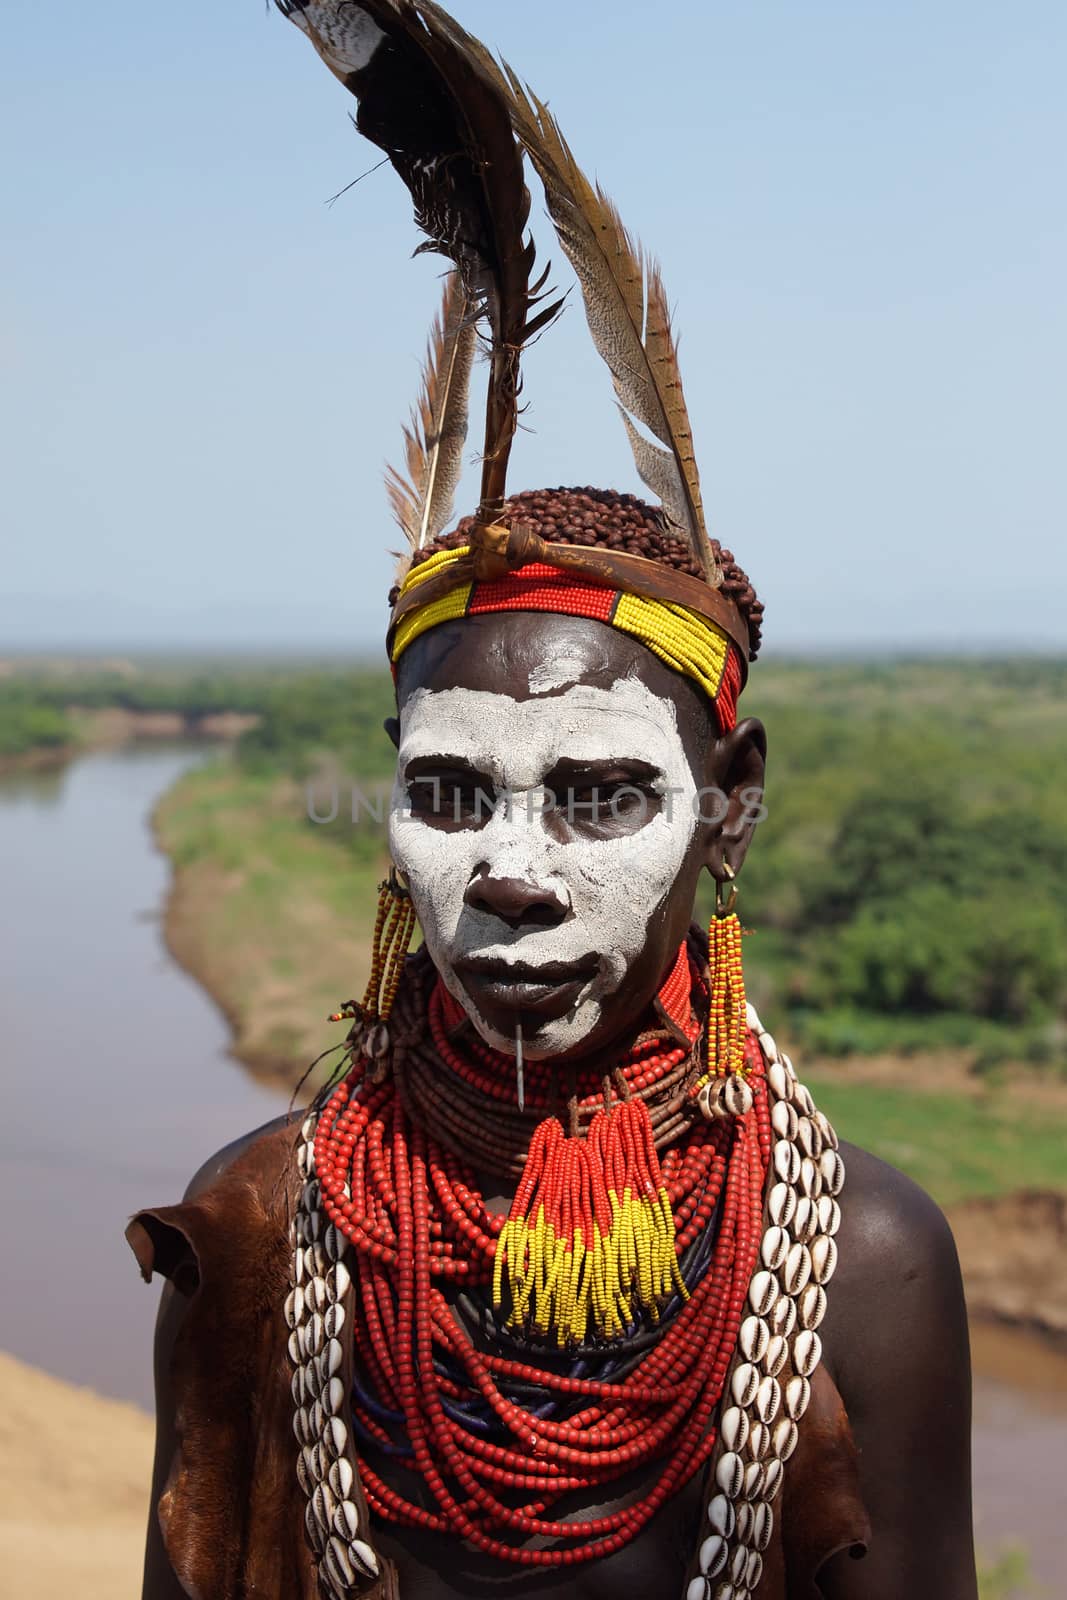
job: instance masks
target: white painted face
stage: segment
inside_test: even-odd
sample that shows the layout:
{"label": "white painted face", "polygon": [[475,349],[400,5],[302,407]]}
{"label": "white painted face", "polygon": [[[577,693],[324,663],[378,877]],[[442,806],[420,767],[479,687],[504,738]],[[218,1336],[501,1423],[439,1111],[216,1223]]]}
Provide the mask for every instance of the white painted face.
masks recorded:
{"label": "white painted face", "polygon": [[[525,1053],[536,1060],[571,1051],[591,1034],[646,941],[648,926],[678,876],[697,823],[699,781],[684,750],[673,701],[655,694],[636,675],[619,679],[609,689],[573,682],[582,664],[559,659],[530,673],[531,700],[461,687],[413,690],[401,709],[398,764],[390,817],[391,858],[407,878],[431,958],[445,983],[490,1046],[514,1053],[514,1022],[521,1017]],[[606,826],[582,821],[590,773],[602,798],[610,787],[616,797],[616,820]],[[479,818],[468,805],[476,786],[488,795]],[[546,786],[557,794],[558,807],[545,807]],[[619,791],[630,774],[638,790]],[[563,809],[568,789],[572,805],[569,819]],[[436,774],[439,803],[429,793]],[[461,821],[453,810],[459,790]]]}

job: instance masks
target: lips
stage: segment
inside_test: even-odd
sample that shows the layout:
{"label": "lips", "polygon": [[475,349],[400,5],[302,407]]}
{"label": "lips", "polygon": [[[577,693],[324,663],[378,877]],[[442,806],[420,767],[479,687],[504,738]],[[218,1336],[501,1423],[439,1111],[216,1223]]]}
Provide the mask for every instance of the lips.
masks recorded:
{"label": "lips", "polygon": [[539,1023],[561,1016],[573,1005],[581,990],[599,970],[599,957],[591,954],[574,962],[527,963],[506,961],[500,958],[471,957],[457,964],[457,970],[472,999],[491,1018],[507,1012],[514,1022],[535,1019]]}

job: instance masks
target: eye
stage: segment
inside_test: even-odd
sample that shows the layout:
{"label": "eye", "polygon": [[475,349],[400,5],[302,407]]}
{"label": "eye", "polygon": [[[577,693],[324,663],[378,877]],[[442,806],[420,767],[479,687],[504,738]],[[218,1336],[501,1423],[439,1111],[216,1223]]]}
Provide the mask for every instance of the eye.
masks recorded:
{"label": "eye", "polygon": [[661,809],[661,796],[653,784],[642,778],[626,774],[590,780],[576,779],[565,786],[557,795],[555,810],[568,825],[581,831],[633,831],[639,828]]}
{"label": "eye", "polygon": [[406,787],[411,813],[422,820],[447,826],[465,826],[485,824],[493,813],[496,797],[491,785],[471,774],[441,773],[423,773],[409,778]]}

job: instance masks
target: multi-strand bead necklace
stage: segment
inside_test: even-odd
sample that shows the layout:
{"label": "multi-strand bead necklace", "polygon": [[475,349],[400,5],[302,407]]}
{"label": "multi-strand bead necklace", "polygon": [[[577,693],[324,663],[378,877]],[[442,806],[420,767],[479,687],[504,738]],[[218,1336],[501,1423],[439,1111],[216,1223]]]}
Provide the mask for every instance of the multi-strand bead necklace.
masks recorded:
{"label": "multi-strand bead necklace", "polygon": [[[549,1348],[535,1358],[537,1327],[526,1320],[523,1359],[503,1354],[518,1289],[500,1252],[501,1236],[515,1219],[490,1210],[476,1174],[529,1169],[531,1134],[516,1160],[514,1113],[499,1091],[511,1062],[449,1037],[447,1004],[440,994],[422,999],[423,1030],[399,1027],[393,1077],[376,1084],[361,1060],[321,1108],[313,1145],[321,1210],[350,1250],[355,1377],[351,1419],[365,1445],[359,1471],[369,1508],[389,1521],[458,1535],[497,1559],[533,1566],[560,1566],[602,1557],[626,1545],[716,1449],[715,1414],[726,1381],[760,1244],[763,1196],[772,1138],[758,1046],[748,1055],[754,1098],[744,1116],[693,1121],[691,1051],[673,1039],[644,1037],[616,1071],[621,1109],[633,1102],[633,1140],[647,1123],[649,1143],[639,1152],[650,1189],[662,1186],[673,1220],[671,1271],[632,1297],[625,1341],[575,1341],[570,1364]],[[540,1193],[559,1191],[561,1234],[596,1218],[597,1202],[570,1181],[582,1129],[605,1115],[602,1083],[571,1086],[568,1133],[541,1135],[557,1166]],[[645,1466],[649,1485],[637,1501],[597,1517],[571,1521],[552,1516],[562,1496],[606,1487]],[[456,1305],[473,1299],[487,1320],[496,1269],[497,1289],[511,1288],[510,1315],[498,1314],[496,1337],[484,1339]],[[433,1501],[432,1510],[391,1486],[367,1455],[415,1470]],[[545,1126],[553,1090],[535,1078],[529,1087],[533,1137]],[[438,1115],[455,1082],[468,1085],[471,1100],[459,1122]],[[562,1295],[556,1308],[574,1337],[583,1325],[572,1296]],[[579,1275],[594,1299],[593,1261]],[[554,1542],[531,1548],[527,1541],[539,1536]]]}

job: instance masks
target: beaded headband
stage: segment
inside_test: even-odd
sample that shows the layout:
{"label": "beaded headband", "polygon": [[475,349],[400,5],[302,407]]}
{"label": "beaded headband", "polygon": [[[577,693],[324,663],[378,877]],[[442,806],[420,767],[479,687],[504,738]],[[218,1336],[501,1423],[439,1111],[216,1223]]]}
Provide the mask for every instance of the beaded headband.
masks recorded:
{"label": "beaded headband", "polygon": [[613,588],[545,562],[533,562],[500,577],[480,581],[468,575],[470,546],[439,551],[409,571],[400,589],[389,639],[389,655],[394,667],[404,652],[423,634],[439,624],[464,617],[522,611],[551,613],[598,620],[638,640],[672,669],[691,679],[712,700],[721,732],[735,727],[737,697],[742,686],[743,660],[724,629],[685,606]]}

